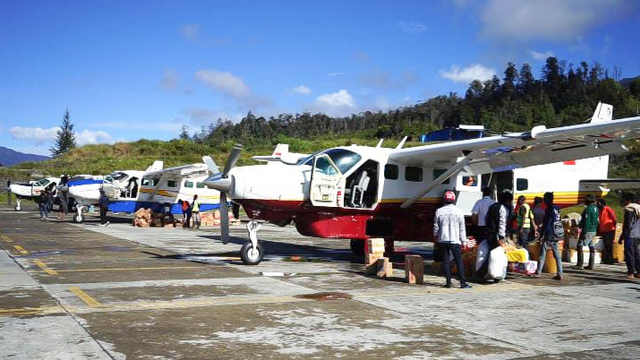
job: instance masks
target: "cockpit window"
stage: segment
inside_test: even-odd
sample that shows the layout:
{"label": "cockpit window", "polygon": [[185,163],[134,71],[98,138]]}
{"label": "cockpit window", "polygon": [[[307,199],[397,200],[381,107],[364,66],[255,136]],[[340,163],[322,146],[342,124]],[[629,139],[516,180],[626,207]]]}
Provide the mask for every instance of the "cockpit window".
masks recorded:
{"label": "cockpit window", "polygon": [[[347,150],[339,148],[333,148],[325,151],[319,154],[327,154],[336,165],[341,173],[344,174],[352,168],[356,164],[361,160],[361,156],[354,152]],[[313,156],[317,154],[314,154],[310,156],[299,161],[298,165],[302,164],[312,166]]]}
{"label": "cockpit window", "polygon": [[106,175],[104,179],[104,183],[107,183],[112,184],[113,182],[113,177],[112,179],[111,175]]}
{"label": "cockpit window", "polygon": [[120,182],[126,179],[129,176],[125,173],[121,172],[117,172],[110,175],[111,176],[113,180]]}
{"label": "cockpit window", "polygon": [[46,186],[50,181],[47,179],[42,179],[38,181],[39,186]]}

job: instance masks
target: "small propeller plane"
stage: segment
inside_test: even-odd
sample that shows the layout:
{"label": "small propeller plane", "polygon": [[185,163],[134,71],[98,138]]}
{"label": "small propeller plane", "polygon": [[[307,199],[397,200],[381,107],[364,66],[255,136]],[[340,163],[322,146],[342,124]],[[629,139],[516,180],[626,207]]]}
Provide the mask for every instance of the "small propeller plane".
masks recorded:
{"label": "small propeller plane", "polygon": [[60,177],[47,177],[34,181],[27,183],[10,184],[9,191],[16,196],[16,203],[15,210],[19,212],[22,208],[21,201],[24,199],[37,201],[38,198],[41,192],[47,190],[55,192],[57,186],[60,182]]}
{"label": "small propeller plane", "polygon": [[203,182],[209,175],[207,166],[201,163],[163,169],[163,161],[157,161],[145,171],[127,170],[114,172],[98,181],[89,181],[82,184],[70,184],[69,193],[76,201],[77,214],[73,216],[75,222],[83,222],[83,217],[82,213],[88,205],[97,204],[100,197],[100,189],[104,190],[110,201],[109,210],[115,213],[132,213],[141,208],[149,208],[156,212],[178,214],[183,213],[179,199],[191,201],[196,194],[200,203],[200,211],[206,211],[219,208],[219,192],[206,187]]}
{"label": "small propeller plane", "polygon": [[[221,205],[221,241],[226,244],[229,240],[229,222],[226,216],[226,200],[230,198],[241,205],[251,219],[248,225],[249,240],[241,249],[241,258],[245,264],[256,265],[263,259],[264,251],[258,242],[257,233],[261,220],[284,226],[293,222],[300,234],[324,238],[351,239],[351,250],[356,254],[364,252],[364,240],[373,237],[385,238],[388,249],[392,251],[394,241],[431,241],[433,218],[445,188],[458,192],[457,203],[469,215],[473,203],[480,198],[482,174],[498,179],[498,174],[509,174],[511,185],[502,186],[530,196],[547,191],[565,191],[557,200],[563,206],[576,205],[586,194],[581,188],[581,173],[563,179],[562,167],[587,169],[597,167],[606,171],[607,155],[627,152],[623,140],[640,137],[640,116],[612,121],[612,106],[600,103],[589,123],[548,129],[544,126],[536,126],[529,131],[458,141],[403,148],[404,140],[395,148],[372,147],[355,145],[331,148],[300,159],[294,163],[284,161],[283,157],[257,158],[268,163],[261,165],[234,167],[242,150],[241,144],[232,149],[223,171],[219,172],[211,158],[204,159],[214,175],[203,181],[205,185],[220,191]],[[604,181],[601,169],[592,178],[597,183]],[[556,170],[553,174],[538,166],[545,164]],[[604,193],[602,187],[591,190],[600,195]],[[529,181],[525,176],[542,179],[546,181]],[[589,160],[593,157],[601,159],[595,162]]]}

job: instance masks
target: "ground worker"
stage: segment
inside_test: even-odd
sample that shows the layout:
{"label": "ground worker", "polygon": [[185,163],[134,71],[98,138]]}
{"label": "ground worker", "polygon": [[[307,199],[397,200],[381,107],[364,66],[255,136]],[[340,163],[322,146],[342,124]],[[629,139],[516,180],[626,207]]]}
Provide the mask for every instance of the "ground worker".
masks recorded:
{"label": "ground worker", "polygon": [[466,241],[465,217],[462,211],[454,205],[455,199],[455,192],[448,190],[444,194],[444,201],[445,205],[437,210],[435,215],[433,231],[434,236],[442,247],[443,253],[443,262],[446,281],[445,288],[452,288],[451,279],[451,257],[453,257],[456,264],[461,286],[464,290],[472,288],[467,282],[464,273],[464,269],[462,259],[461,247]]}
{"label": "ground worker", "polygon": [[[506,244],[506,240],[511,231],[511,219],[513,211],[513,193],[507,190],[499,194],[499,201],[490,206],[485,217],[486,230],[487,254],[487,259],[476,272],[476,276],[479,281],[484,281],[487,275],[489,263],[488,256],[492,250],[502,245]],[[499,282],[499,279],[494,279],[495,282]]]}
{"label": "ground worker", "polygon": [[45,190],[41,191],[38,197],[38,202],[41,219],[42,220],[47,220],[48,218],[47,197],[47,195],[45,191],[43,191]]}
{"label": "ground worker", "polygon": [[554,196],[552,192],[548,192],[544,194],[543,201],[546,207],[545,216],[540,230],[538,240],[542,243],[539,259],[539,263],[537,271],[532,277],[540,278],[546,259],[547,250],[551,248],[557,265],[557,273],[554,280],[563,280],[562,262],[558,246],[558,241],[563,237],[564,229],[560,217],[560,210],[553,204]]}
{"label": "ground worker", "polygon": [[11,184],[11,179],[7,180],[7,186],[8,204],[10,207],[12,202],[10,188]]}
{"label": "ground worker", "polygon": [[603,257],[602,262],[605,264],[614,264],[613,253],[613,243],[614,241],[617,223],[617,219],[615,213],[611,207],[607,206],[605,199],[601,198],[597,201],[599,212],[599,227],[598,231],[603,240],[604,244]]}
{"label": "ground worker", "polygon": [[200,204],[198,200],[198,195],[194,195],[193,201],[191,205],[191,212],[193,216],[194,220],[194,226],[198,228],[199,230],[200,226],[200,214],[199,216],[200,208]]}
{"label": "ground worker", "polygon": [[541,227],[544,219],[545,213],[545,209],[541,206],[543,205],[543,201],[542,197],[535,197],[533,206],[532,210],[535,225],[534,229],[535,233],[534,239],[538,237],[539,230]]}
{"label": "ground worker", "polygon": [[57,192],[60,203],[59,215],[59,219],[64,219],[68,212],[69,196],[68,177],[65,173],[61,179],[60,184]]}
{"label": "ground worker", "polygon": [[533,238],[534,233],[531,232],[532,228],[535,229],[535,225],[536,226],[534,217],[530,207],[526,202],[526,196],[520,195],[517,202],[519,206],[516,215],[516,220],[518,232],[518,245],[522,248],[527,249],[529,241]]}
{"label": "ground worker", "polygon": [[101,226],[107,226],[111,223],[107,220],[107,214],[109,202],[109,198],[106,195],[105,191],[102,189],[100,189],[100,196],[99,200],[100,212],[100,216]]}
{"label": "ground worker", "polygon": [[635,196],[631,193],[622,193],[621,204],[624,208],[624,217],[622,233],[619,240],[619,244],[624,243],[624,250],[625,262],[627,266],[627,277],[632,280],[635,279],[640,278],[640,205],[634,202]]}
{"label": "ground worker", "polygon": [[581,230],[581,234],[577,246],[577,265],[573,268],[581,270],[583,267],[584,258],[583,247],[588,246],[590,252],[588,269],[594,269],[595,259],[595,238],[599,223],[599,214],[598,209],[595,204],[595,196],[592,194],[588,194],[585,199],[586,208],[582,211],[581,220],[579,226]]}
{"label": "ground worker", "polygon": [[474,205],[472,209],[472,217],[471,215],[472,222],[475,226],[475,230],[474,234],[477,244],[486,239],[486,214],[490,206],[494,204],[495,202],[492,197],[492,190],[490,187],[486,187],[482,190],[483,198],[477,201]]}

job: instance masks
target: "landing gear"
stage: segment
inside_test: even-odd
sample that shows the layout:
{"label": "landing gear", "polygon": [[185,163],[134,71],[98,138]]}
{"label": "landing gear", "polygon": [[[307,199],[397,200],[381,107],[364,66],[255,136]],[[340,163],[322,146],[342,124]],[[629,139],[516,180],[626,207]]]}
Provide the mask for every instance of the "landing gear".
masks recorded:
{"label": "landing gear", "polygon": [[17,198],[16,201],[15,211],[21,211],[21,199]]}
{"label": "landing gear", "polygon": [[247,225],[247,229],[249,233],[249,237],[250,241],[246,242],[242,247],[240,253],[241,259],[245,265],[256,265],[260,263],[263,257],[264,253],[263,249],[258,243],[257,232],[261,226],[256,220],[250,221]]}
{"label": "landing gear", "polygon": [[83,214],[82,214],[84,207],[83,205],[77,204],[76,205],[76,209],[77,213],[73,216],[73,221],[76,223],[82,223],[84,219],[83,218]]}
{"label": "landing gear", "polygon": [[353,255],[357,257],[361,257],[364,256],[365,250],[365,240],[351,239],[350,244],[351,250]]}

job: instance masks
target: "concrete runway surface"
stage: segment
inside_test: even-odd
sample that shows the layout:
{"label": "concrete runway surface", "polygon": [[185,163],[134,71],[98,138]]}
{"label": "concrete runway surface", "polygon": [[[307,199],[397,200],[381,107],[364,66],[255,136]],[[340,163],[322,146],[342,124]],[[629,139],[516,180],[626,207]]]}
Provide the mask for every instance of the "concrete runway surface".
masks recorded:
{"label": "concrete runway surface", "polygon": [[[374,358],[490,358],[529,358],[563,359],[640,358],[640,282],[628,281],[624,275],[625,267],[598,265],[595,271],[567,271],[567,281],[557,282],[548,275],[539,280],[515,276],[495,285],[474,284],[474,290],[443,289],[444,278],[425,274],[425,285],[410,285],[403,282],[404,271],[396,268],[391,280],[364,276],[362,260],[351,257],[348,241],[319,239],[299,236],[293,227],[281,228],[265,225],[258,235],[268,256],[259,266],[243,266],[237,253],[247,236],[245,226],[232,227],[232,243],[221,245],[218,228],[197,230],[131,227],[130,219],[116,219],[109,227],[100,227],[94,215],[81,225],[58,221],[41,222],[33,206],[20,213],[6,207],[0,207],[0,351],[1,359],[139,359]],[[398,259],[408,252],[430,257],[431,246],[418,243],[397,243]],[[281,272],[288,276],[265,276],[263,272]],[[293,255],[301,257],[300,261],[290,261]]]}

